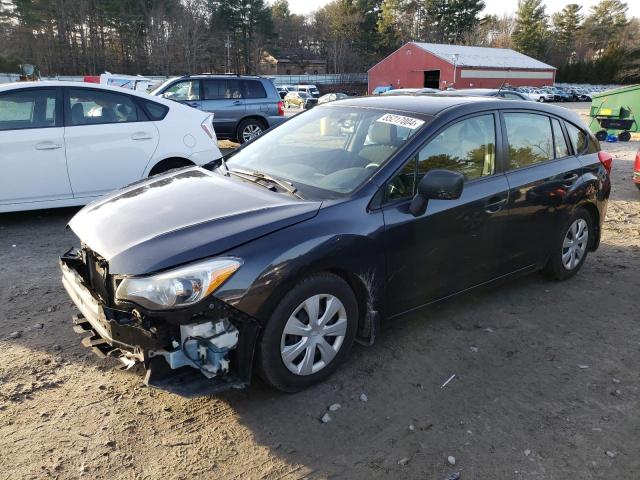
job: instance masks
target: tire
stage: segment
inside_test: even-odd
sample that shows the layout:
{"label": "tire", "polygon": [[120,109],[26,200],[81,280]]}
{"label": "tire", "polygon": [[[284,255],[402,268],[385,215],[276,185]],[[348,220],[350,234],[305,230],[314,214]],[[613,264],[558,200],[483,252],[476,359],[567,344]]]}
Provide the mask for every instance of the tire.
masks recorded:
{"label": "tire", "polygon": [[538,101],[541,103],[544,103],[545,102],[544,97],[540,97]]}
{"label": "tire", "polygon": [[596,132],[595,136],[600,142],[605,141],[608,135],[607,131],[605,130],[598,130],[600,131]]}
{"label": "tire", "polygon": [[261,121],[254,119],[247,119],[240,122],[237,131],[237,138],[239,143],[243,144],[253,139],[262,134],[265,129],[266,129],[264,125]]}
{"label": "tire", "polygon": [[[352,346],[357,328],[358,318],[358,306],[356,298],[350,286],[338,276],[328,273],[318,273],[305,278],[284,296],[265,325],[262,337],[257,348],[257,363],[259,375],[272,387],[283,392],[296,392],[322,381],[332,374],[347,356]],[[319,319],[313,328],[309,326],[310,311],[319,312],[315,317]],[[320,326],[326,312],[330,305],[333,313],[326,321],[325,327]],[[324,329],[334,330],[330,334],[322,335]],[[288,333],[284,333],[287,326]]]}
{"label": "tire", "polygon": [[624,131],[619,134],[618,135],[618,140],[622,142],[626,142],[630,141],[631,137],[631,133],[628,131]]}
{"label": "tire", "polygon": [[[559,281],[568,279],[575,275],[581,268],[588,254],[589,248],[595,236],[591,215],[583,208],[578,207],[575,211],[573,215],[564,223],[557,235],[553,245],[551,255],[545,268],[545,272],[549,277]],[[577,233],[578,242],[574,242]],[[586,232],[586,237],[582,232]],[[573,248],[573,254],[570,252]]]}

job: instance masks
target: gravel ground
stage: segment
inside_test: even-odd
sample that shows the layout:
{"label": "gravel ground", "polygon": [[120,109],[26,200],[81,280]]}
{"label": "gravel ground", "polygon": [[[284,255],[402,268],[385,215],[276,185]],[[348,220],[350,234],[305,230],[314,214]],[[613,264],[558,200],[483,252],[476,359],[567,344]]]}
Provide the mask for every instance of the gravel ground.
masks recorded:
{"label": "gravel ground", "polygon": [[[600,249],[589,256],[581,273],[566,283],[554,283],[536,274],[490,290],[469,294],[385,326],[378,342],[371,348],[356,346],[349,361],[327,382],[296,395],[278,394],[257,381],[247,390],[230,392],[217,397],[188,400],[142,386],[139,373],[115,369],[115,362],[98,359],[80,345],[69,318],[75,312],[60,283],[56,257],[76,241],[63,227],[76,210],[67,209],[0,215],[0,478],[223,478],[227,479],[368,478],[414,478],[439,480],[459,471],[462,479],[633,479],[640,470],[640,375],[640,331],[637,296],[640,285],[640,193],[631,183],[632,160],[639,143],[605,145],[614,154],[613,191]],[[320,420],[327,411],[332,419],[326,424]],[[341,408],[328,412],[336,402]]]}

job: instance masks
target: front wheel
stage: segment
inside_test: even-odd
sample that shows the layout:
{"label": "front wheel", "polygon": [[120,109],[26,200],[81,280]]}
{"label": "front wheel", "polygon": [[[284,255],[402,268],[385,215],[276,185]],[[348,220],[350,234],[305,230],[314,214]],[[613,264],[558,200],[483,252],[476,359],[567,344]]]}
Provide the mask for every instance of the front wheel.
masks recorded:
{"label": "front wheel", "polygon": [[594,236],[592,221],[590,214],[584,208],[578,208],[563,226],[556,238],[550,258],[545,268],[545,272],[551,277],[557,280],[565,280],[571,277],[577,273],[583,265],[586,258],[590,244]]}
{"label": "front wheel", "polygon": [[286,294],[277,306],[265,326],[263,335],[258,347],[257,356],[258,367],[261,377],[274,388],[287,392],[295,392],[319,382],[328,377],[347,356],[352,345],[357,327],[358,309],[356,298],[349,285],[338,276],[328,273],[320,273],[305,278]]}

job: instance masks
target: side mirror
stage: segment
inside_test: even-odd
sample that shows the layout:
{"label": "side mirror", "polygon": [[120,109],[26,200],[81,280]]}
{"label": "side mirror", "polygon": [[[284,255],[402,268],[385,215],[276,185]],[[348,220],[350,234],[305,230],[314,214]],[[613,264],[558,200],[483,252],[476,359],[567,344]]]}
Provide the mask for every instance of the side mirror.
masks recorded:
{"label": "side mirror", "polygon": [[435,169],[428,172],[420,181],[418,185],[418,191],[410,205],[410,211],[415,216],[421,215],[426,211],[427,205],[429,199],[451,200],[457,199],[461,196],[464,183],[464,176],[460,173],[442,169]]}

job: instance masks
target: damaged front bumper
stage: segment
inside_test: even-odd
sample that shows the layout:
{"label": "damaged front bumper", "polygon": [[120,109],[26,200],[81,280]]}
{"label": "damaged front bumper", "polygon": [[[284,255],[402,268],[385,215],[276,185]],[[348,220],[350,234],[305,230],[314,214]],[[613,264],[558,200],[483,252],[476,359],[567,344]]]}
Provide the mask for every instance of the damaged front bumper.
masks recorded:
{"label": "damaged front bumper", "polygon": [[209,298],[199,307],[193,307],[187,311],[154,313],[140,309],[122,310],[109,307],[97,292],[105,292],[104,283],[97,289],[95,284],[106,280],[107,272],[97,275],[85,251],[72,249],[60,258],[63,286],[81,313],[73,317],[75,332],[85,335],[81,343],[102,357],[112,357],[121,361],[127,369],[139,363],[145,366],[146,372],[144,381],[147,385],[169,391],[185,397],[194,397],[215,394],[231,388],[244,388],[250,383],[254,351],[260,327],[255,319],[214,298]]}

